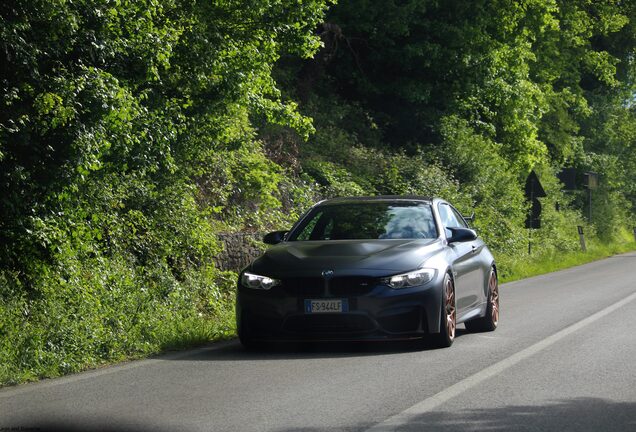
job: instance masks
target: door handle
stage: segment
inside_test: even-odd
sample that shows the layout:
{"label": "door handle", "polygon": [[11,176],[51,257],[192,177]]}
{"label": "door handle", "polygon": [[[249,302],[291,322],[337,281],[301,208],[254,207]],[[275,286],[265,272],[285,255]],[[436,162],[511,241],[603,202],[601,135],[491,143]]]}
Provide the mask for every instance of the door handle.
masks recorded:
{"label": "door handle", "polygon": [[477,246],[473,245],[471,245],[472,253],[474,253],[472,254],[477,253],[478,249]]}

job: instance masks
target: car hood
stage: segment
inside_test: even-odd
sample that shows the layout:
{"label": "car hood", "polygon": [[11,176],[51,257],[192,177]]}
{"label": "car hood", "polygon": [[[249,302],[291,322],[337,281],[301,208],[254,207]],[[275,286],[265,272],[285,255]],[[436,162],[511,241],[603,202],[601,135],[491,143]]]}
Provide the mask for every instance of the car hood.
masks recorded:
{"label": "car hood", "polygon": [[418,268],[422,263],[442,249],[442,242],[437,239],[398,239],[385,239],[381,240],[344,240],[283,242],[272,247],[250,265],[246,270],[276,278],[289,277],[318,277],[326,270],[332,270],[335,276],[352,276],[363,275],[376,277],[408,271]]}

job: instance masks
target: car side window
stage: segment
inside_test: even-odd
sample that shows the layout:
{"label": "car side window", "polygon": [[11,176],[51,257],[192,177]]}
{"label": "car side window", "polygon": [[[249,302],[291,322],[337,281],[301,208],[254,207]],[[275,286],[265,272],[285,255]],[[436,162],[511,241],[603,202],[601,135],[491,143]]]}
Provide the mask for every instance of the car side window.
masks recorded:
{"label": "car side window", "polygon": [[449,206],[456,220],[459,224],[457,227],[469,228],[468,224],[465,221],[463,217],[456,209],[451,206]]}
{"label": "car side window", "polygon": [[309,222],[297,236],[297,240],[302,241],[309,240],[318,233],[313,232],[316,231],[316,226],[319,220],[323,218],[324,214],[321,212]]}
{"label": "car side window", "polygon": [[334,228],[334,222],[333,218],[330,218],[328,222],[324,226],[322,230],[322,233],[315,233],[315,237],[312,237],[312,240],[327,240],[332,239]]}
{"label": "car side window", "polygon": [[446,234],[447,238],[452,236],[452,232],[447,228],[454,228],[465,227],[464,223],[460,222],[461,218],[458,220],[457,216],[454,212],[452,208],[447,204],[440,204],[438,208],[442,224],[445,229]]}

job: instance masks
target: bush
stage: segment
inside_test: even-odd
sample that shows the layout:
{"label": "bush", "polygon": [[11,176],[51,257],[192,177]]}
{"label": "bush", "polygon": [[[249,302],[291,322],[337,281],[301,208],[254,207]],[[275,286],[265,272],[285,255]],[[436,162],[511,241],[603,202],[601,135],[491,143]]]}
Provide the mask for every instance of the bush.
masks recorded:
{"label": "bush", "polygon": [[0,383],[7,384],[79,371],[106,362],[153,353],[165,349],[199,343],[234,335],[233,310],[235,274],[222,275],[210,267],[188,272],[184,276],[183,281],[176,281],[168,267],[152,269],[134,265],[134,258],[107,258],[81,259],[66,257],[57,266],[33,283],[34,294],[26,297],[17,278],[6,273],[0,274],[0,283],[4,300],[0,309]]}

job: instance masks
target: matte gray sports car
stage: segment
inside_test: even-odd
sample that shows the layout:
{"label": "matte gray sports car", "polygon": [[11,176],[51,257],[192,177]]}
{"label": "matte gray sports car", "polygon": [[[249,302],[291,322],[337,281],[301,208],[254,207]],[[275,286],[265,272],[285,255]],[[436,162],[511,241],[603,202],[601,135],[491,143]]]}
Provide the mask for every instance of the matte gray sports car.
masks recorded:
{"label": "matte gray sports car", "polygon": [[493,256],[484,243],[468,225],[463,216],[446,201],[436,198],[381,196],[375,197],[341,198],[322,201],[311,208],[289,231],[277,231],[266,235],[263,242],[274,245],[241,272],[239,277],[236,316],[240,341],[247,347],[269,340],[377,340],[422,338],[428,336],[438,347],[449,347],[454,341],[457,324],[463,322],[469,331],[492,331],[497,327],[499,316],[499,298],[497,272]]}

